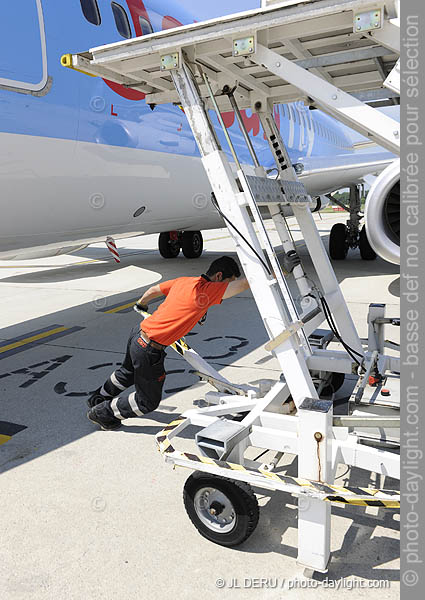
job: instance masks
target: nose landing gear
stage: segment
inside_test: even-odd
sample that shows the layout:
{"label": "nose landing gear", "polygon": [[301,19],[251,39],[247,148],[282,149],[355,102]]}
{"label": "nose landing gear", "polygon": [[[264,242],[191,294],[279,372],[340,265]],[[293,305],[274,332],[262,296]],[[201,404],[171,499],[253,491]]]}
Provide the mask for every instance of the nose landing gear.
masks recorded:
{"label": "nose landing gear", "polygon": [[349,205],[348,207],[342,203],[332,200],[351,214],[346,224],[338,223],[333,226],[330,233],[329,244],[329,251],[330,257],[334,260],[343,260],[346,258],[349,248],[359,248],[362,260],[374,260],[377,255],[368,241],[365,224],[360,231],[360,221],[363,217],[360,211],[361,207],[360,195],[358,186],[352,185],[350,189]]}

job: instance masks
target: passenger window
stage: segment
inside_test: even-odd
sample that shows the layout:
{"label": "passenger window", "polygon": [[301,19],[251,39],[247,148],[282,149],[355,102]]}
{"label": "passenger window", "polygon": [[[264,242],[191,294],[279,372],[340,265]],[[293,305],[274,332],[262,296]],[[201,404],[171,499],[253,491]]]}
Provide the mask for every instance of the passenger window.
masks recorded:
{"label": "passenger window", "polygon": [[111,5],[116,25],[118,31],[121,36],[129,40],[132,37],[130,25],[127,14],[124,8],[119,4],[115,2],[111,2]]}
{"label": "passenger window", "polygon": [[142,33],[142,35],[147,35],[153,33],[153,29],[152,26],[148,20],[141,16],[139,16],[139,22]]}
{"label": "passenger window", "polygon": [[98,7],[97,0],[80,0],[82,11],[86,19],[91,23],[97,26],[101,25],[101,19],[100,12]]}

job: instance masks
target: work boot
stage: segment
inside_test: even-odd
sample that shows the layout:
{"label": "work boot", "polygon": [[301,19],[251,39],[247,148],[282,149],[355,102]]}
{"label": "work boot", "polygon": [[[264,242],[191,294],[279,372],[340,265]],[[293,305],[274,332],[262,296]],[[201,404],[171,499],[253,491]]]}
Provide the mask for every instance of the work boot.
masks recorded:
{"label": "work boot", "polygon": [[101,388],[98,388],[95,392],[94,391],[87,401],[88,408],[92,408],[108,399],[100,393]]}
{"label": "work boot", "polygon": [[112,415],[107,414],[104,410],[100,411],[98,409],[100,405],[97,405],[87,412],[87,418],[94,423],[100,425],[101,429],[106,430],[115,430],[120,428],[122,424],[121,420],[116,418]]}

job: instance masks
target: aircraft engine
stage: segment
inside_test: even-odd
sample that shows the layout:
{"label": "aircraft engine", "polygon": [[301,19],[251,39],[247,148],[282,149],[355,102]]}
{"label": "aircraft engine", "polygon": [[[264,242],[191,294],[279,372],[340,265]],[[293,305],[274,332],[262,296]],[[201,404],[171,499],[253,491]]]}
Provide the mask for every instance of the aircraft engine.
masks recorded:
{"label": "aircraft engine", "polygon": [[365,218],[367,237],[370,244],[377,254],[385,260],[394,264],[400,264],[400,160],[396,159],[393,163],[386,168],[377,178],[370,190],[366,200]]}

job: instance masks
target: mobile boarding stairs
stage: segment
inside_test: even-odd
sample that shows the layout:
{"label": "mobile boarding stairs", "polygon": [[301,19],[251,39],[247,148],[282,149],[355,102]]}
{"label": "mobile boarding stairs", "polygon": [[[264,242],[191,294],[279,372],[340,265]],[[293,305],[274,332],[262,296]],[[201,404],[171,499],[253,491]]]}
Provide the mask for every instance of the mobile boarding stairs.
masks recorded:
{"label": "mobile boarding stairs", "polygon": [[[298,562],[312,570],[326,571],[330,555],[331,503],[399,508],[399,491],[337,486],[333,482],[340,463],[399,480],[399,410],[399,360],[396,345],[385,341],[384,328],[399,324],[399,320],[385,318],[385,305],[371,304],[368,317],[368,340],[360,340],[310,210],[311,200],[296,175],[274,117],[273,105],[300,100],[325,112],[398,155],[399,151],[399,124],[365,102],[399,95],[399,48],[398,3],[392,0],[371,1],[361,0],[313,0],[302,2],[263,2],[263,8],[111,44],[62,58],[63,65],[145,92],[148,105],[176,102],[182,107],[189,122],[213,191],[213,201],[225,220],[269,338],[265,348],[277,358],[283,375],[265,395],[250,386],[233,386],[211,367],[202,376],[217,388],[206,394],[207,407],[190,410],[157,435],[157,444],[168,462],[198,471],[186,483],[185,501],[189,516],[204,536],[225,546],[239,543],[249,536],[258,520],[258,506],[249,485],[270,490],[282,490],[298,496]],[[284,206],[291,206],[317,274],[318,285],[306,276],[301,264],[293,272],[298,296],[292,295],[261,217],[265,208],[270,212],[285,253],[295,248],[282,211]],[[278,177],[270,179],[260,164],[239,112],[247,107],[258,115],[276,162]],[[227,111],[233,111],[252,157],[253,167],[241,166],[221,115]],[[333,417],[332,393],[342,384],[345,374],[356,378],[347,416]],[[298,456],[298,477],[285,476],[277,464],[284,453]],[[199,428],[190,451],[178,450],[173,445],[189,443],[177,437],[190,424]],[[267,464],[245,458],[251,447],[275,453]],[[232,165],[220,145],[213,123],[217,118],[233,156]],[[383,82],[382,66],[392,65],[388,79]],[[390,346],[393,354],[384,354]]]}

